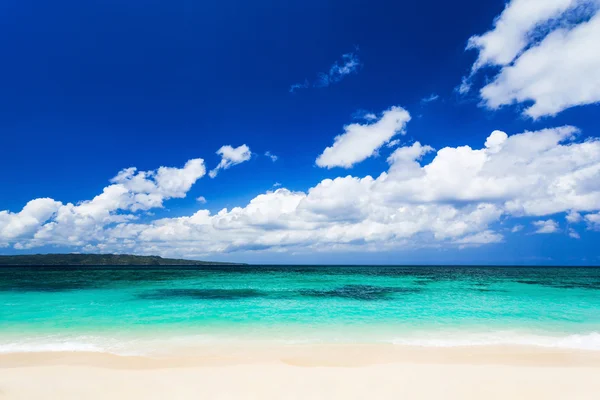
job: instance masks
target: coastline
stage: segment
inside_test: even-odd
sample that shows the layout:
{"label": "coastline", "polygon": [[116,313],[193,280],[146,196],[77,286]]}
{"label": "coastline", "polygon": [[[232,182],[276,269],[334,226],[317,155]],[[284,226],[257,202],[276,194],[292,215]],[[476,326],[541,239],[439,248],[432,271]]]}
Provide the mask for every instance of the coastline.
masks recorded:
{"label": "coastline", "polygon": [[441,348],[437,347],[422,347],[387,344],[293,344],[241,342],[235,344],[212,344],[200,345],[158,356],[144,355],[120,355],[102,352],[71,351],[11,353],[0,354],[0,368],[69,365],[74,365],[117,369],[138,368],[142,369],[215,366],[231,366],[245,364],[279,363],[302,367],[363,367],[381,364],[441,364],[464,365],[494,365],[548,367],[587,367],[600,368],[600,351],[593,351],[545,348],[532,346],[472,346]]}
{"label": "coastline", "polygon": [[592,399],[600,390],[600,321],[599,270],[575,268],[542,269],[420,268],[358,267],[341,269],[322,266],[307,268],[129,268],[20,269],[18,274],[0,267],[0,400],[141,398],[146,399],[399,399]]}
{"label": "coastline", "polygon": [[493,399],[497,398],[592,399],[600,389],[600,352],[508,346],[484,347],[431,348],[376,344],[351,344],[327,345],[200,346],[193,355],[175,354],[165,357],[120,356],[102,353],[69,352],[0,354],[0,398],[8,400],[42,398],[56,399],[141,398],[172,398],[265,399],[398,398],[404,396],[419,398]]}

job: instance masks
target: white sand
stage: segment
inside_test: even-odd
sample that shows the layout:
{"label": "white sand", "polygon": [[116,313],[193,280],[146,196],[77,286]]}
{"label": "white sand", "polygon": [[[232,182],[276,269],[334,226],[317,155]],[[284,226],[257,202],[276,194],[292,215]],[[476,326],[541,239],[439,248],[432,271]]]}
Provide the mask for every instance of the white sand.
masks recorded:
{"label": "white sand", "polygon": [[600,356],[597,352],[579,353],[533,349],[490,348],[466,349],[412,349],[384,346],[349,346],[300,346],[281,348],[242,350],[213,350],[203,356],[152,359],[140,357],[122,357],[103,354],[69,353],[0,355],[0,399],[294,399],[595,399],[600,399]]}

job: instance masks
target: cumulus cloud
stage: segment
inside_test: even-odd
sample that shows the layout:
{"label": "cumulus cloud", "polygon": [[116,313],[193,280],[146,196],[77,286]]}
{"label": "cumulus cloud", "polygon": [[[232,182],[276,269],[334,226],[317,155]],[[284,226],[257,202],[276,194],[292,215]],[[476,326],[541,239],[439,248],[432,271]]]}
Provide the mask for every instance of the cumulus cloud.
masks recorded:
{"label": "cumulus cloud", "polygon": [[60,207],[61,203],[49,198],[40,198],[29,201],[19,213],[12,213],[8,211],[0,211],[0,238],[4,240],[10,240],[34,231],[40,228],[42,224],[55,214]]}
{"label": "cumulus cloud", "polygon": [[467,49],[475,49],[479,51],[478,57],[472,68],[475,71],[486,65],[506,65],[513,61],[521,51],[527,47],[532,39],[530,34],[534,28],[560,15],[578,3],[582,3],[585,1],[571,0],[513,0],[508,3],[503,11],[495,21],[493,29],[482,35],[477,35],[469,38]]}
{"label": "cumulus cloud", "polygon": [[597,213],[589,214],[585,216],[585,220],[587,224],[589,229],[594,230],[600,230],[600,212]]}
{"label": "cumulus cloud", "polygon": [[342,55],[341,60],[334,63],[327,72],[322,72],[317,74],[317,79],[310,83],[307,78],[302,82],[291,85],[289,92],[292,93],[300,89],[305,89],[311,87],[327,87],[335,83],[339,82],[347,76],[356,73],[361,64],[358,55],[355,53],[347,53]]}
{"label": "cumulus cloud", "polygon": [[[576,128],[566,126],[510,135],[500,131],[493,131],[478,149],[467,146],[447,147],[437,150],[430,162],[422,164],[422,156],[435,150],[418,142],[398,148],[388,157],[389,168],[377,176],[346,176],[323,180],[304,192],[280,188],[258,195],[247,204],[213,213],[201,208],[191,215],[177,218],[162,218],[140,223],[133,210],[162,205],[169,195],[185,195],[181,173],[166,174],[173,182],[157,181],[158,171],[144,172],[123,170],[98,197],[76,204],[56,204],[49,198],[38,205],[43,213],[27,209],[18,213],[0,212],[0,243],[18,247],[32,247],[53,244],[91,251],[111,251],[195,257],[218,253],[242,251],[383,251],[428,246],[479,246],[503,241],[500,226],[513,218],[534,217],[539,220],[534,225],[539,233],[558,231],[557,215],[578,212],[590,228],[600,228],[600,143],[597,139],[578,141]],[[147,202],[136,195],[160,196],[161,201]],[[200,168],[187,167],[188,172],[199,176]],[[25,221],[33,215],[33,222],[28,224],[14,218]],[[28,229],[15,228],[26,224]]]}
{"label": "cumulus cloud", "polygon": [[580,213],[573,211],[569,211],[571,212],[568,212],[565,218],[570,223],[577,223],[581,221],[582,220],[582,216]]}
{"label": "cumulus cloud", "polygon": [[240,146],[235,148],[229,145],[222,146],[216,153],[221,156],[221,160],[219,164],[214,169],[209,172],[209,176],[212,178],[215,178],[220,170],[224,170],[241,163],[250,160],[251,156],[251,151],[247,145],[244,144]]}
{"label": "cumulus cloud", "polygon": [[[164,201],[173,198],[183,198],[194,183],[206,173],[203,159],[191,159],[181,168],[161,167],[153,171],[139,171],[135,168],[124,169],[110,180],[111,184],[103,189],[102,193],[90,200],[82,201],[76,204],[60,202],[49,198],[32,199],[18,214],[7,211],[0,212],[0,241],[17,241],[16,245],[22,248],[53,244],[72,246],[79,246],[91,241],[100,241],[106,237],[106,228],[111,225],[137,220],[136,211],[162,207]],[[18,242],[26,237],[25,243]]]}
{"label": "cumulus cloud", "polygon": [[600,102],[600,54],[591,50],[600,36],[600,0],[512,0],[495,22],[493,29],[482,35],[470,38],[467,48],[478,50],[478,57],[472,68],[471,76],[463,80],[464,92],[468,91],[472,75],[485,66],[501,66],[499,73],[481,89],[480,94],[485,105],[492,109],[515,103],[531,104],[524,110],[525,114],[535,119],[544,116],[552,116],[570,107]]}
{"label": "cumulus cloud", "polygon": [[96,203],[107,202],[114,202],[116,207],[136,211],[162,206],[163,200],[173,198],[182,198],[194,183],[206,173],[203,159],[192,159],[187,162],[183,168],[161,167],[154,171],[138,171],[133,167],[122,170],[111,181],[112,185],[104,189],[104,193],[91,201]]}
{"label": "cumulus cloud", "polygon": [[496,109],[503,105],[533,101],[533,105],[525,109],[524,113],[533,118],[544,116],[552,116],[570,107],[600,102],[600,52],[589,51],[596,45],[600,36],[600,13],[590,21],[571,29],[560,29],[551,33],[539,45],[523,54],[513,65],[505,67],[495,79],[481,90],[481,95],[489,108]]}
{"label": "cumulus cloud", "polygon": [[489,230],[485,231],[470,235],[468,235],[455,241],[455,243],[463,245],[459,247],[466,247],[475,245],[479,245],[495,243],[499,243],[503,242],[504,236],[496,232]]}
{"label": "cumulus cloud", "polygon": [[350,168],[355,164],[364,160],[369,157],[373,156],[383,145],[387,143],[397,134],[404,134],[406,125],[411,119],[410,115],[403,107],[395,106],[383,112],[380,118],[373,122],[367,122],[363,124],[355,123],[348,125],[344,127],[344,133],[336,137],[332,146],[326,148],[322,154],[316,159],[316,164],[321,167],[331,168],[336,167]]}
{"label": "cumulus cloud", "polygon": [[196,198],[196,201],[201,204],[206,204],[207,202],[206,198],[204,196],[200,196]]}
{"label": "cumulus cloud", "polygon": [[547,234],[554,233],[558,232],[559,228],[558,223],[555,221],[550,219],[548,220],[537,221],[533,222],[533,224],[536,229],[535,233],[540,234]]}

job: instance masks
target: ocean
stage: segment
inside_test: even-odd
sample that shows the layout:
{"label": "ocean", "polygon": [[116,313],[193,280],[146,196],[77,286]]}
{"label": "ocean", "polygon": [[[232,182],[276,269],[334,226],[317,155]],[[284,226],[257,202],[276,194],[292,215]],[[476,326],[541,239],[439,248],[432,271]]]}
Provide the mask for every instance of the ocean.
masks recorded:
{"label": "ocean", "polygon": [[120,354],[163,354],[201,344],[238,342],[301,343],[386,343],[415,346],[442,346],[523,345],[600,351],[600,268],[560,267],[333,266],[254,266],[146,267],[0,267],[0,353],[38,351],[96,351]]}

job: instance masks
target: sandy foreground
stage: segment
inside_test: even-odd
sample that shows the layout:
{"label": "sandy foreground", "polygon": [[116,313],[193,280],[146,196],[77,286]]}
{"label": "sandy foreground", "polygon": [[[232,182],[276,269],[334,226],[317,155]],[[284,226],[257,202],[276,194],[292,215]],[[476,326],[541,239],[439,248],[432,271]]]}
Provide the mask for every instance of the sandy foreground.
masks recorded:
{"label": "sandy foreground", "polygon": [[129,357],[98,353],[28,353],[0,355],[0,399],[266,399],[536,399],[600,399],[600,352],[569,351],[535,348],[489,347],[449,348],[416,348],[388,345],[294,345],[290,346],[251,346],[207,347],[176,356],[150,357]]}

